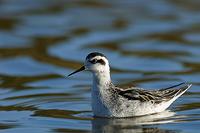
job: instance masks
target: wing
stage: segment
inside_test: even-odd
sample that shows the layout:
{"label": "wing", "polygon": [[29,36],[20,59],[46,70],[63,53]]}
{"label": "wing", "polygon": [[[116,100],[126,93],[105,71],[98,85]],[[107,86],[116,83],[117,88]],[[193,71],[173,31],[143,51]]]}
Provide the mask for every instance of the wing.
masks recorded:
{"label": "wing", "polygon": [[[129,100],[138,100],[143,102],[147,102],[149,101],[153,103],[157,103],[157,104],[162,102],[163,101],[167,101],[186,91],[186,90],[191,86],[184,83],[181,83],[181,84],[167,88],[158,90],[145,90],[137,88],[132,88],[124,90],[119,89],[118,92],[118,94],[125,98],[127,98]],[[179,87],[177,90],[176,87]]]}
{"label": "wing", "polygon": [[150,91],[139,89],[134,88],[134,89],[122,91],[119,91],[118,94],[125,98],[127,98],[129,100],[138,100],[144,102],[151,101],[149,102],[159,103],[165,100],[169,100],[165,98],[161,95],[159,95],[159,93],[152,91]]}

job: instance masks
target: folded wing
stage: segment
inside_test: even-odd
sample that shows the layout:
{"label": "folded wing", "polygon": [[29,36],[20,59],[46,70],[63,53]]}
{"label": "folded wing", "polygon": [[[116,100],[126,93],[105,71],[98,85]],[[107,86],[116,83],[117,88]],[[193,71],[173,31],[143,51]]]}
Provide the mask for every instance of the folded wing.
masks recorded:
{"label": "folded wing", "polygon": [[180,94],[182,95],[191,85],[185,83],[181,83],[181,84],[176,85],[166,88],[158,90],[146,90],[135,88],[131,88],[124,90],[118,89],[118,94],[125,98],[127,98],[129,100],[138,100],[144,102],[148,102],[157,103],[157,104],[162,102],[164,101],[168,101],[173,98],[180,95]]}

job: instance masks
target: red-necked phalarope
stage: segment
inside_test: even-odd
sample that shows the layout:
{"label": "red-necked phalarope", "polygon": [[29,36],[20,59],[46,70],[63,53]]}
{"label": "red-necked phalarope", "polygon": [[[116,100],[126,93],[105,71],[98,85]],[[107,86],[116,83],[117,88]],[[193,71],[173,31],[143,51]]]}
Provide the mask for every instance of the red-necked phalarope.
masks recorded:
{"label": "red-necked phalarope", "polygon": [[69,76],[76,73],[84,70],[88,70],[92,72],[93,76],[92,95],[92,109],[95,116],[104,117],[127,117],[138,116],[156,113],[164,111],[166,109],[179,97],[188,89],[191,87],[191,84],[182,83],[171,87],[157,90],[145,90],[140,88],[134,87],[126,89],[120,88],[113,85],[111,81],[110,74],[110,69],[108,60],[105,55],[97,52],[92,53],[88,54],[85,60],[84,66],[68,75]]}

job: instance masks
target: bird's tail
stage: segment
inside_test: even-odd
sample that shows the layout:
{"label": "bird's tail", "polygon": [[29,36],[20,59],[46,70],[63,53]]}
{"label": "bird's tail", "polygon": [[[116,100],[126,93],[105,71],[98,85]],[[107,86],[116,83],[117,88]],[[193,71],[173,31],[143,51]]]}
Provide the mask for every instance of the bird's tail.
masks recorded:
{"label": "bird's tail", "polygon": [[165,92],[163,93],[164,95],[162,96],[167,97],[171,99],[173,98],[175,100],[188,90],[192,85],[193,84],[181,83],[180,84],[169,87],[167,88],[161,89],[159,90]]}

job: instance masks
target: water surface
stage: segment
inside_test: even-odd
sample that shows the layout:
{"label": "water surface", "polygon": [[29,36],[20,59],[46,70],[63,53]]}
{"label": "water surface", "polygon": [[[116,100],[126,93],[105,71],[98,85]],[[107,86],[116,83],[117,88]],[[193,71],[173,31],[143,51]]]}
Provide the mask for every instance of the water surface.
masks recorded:
{"label": "water surface", "polygon": [[[126,132],[151,133],[155,132],[162,133],[197,133],[200,129],[200,79],[200,7],[200,2],[197,0],[161,0],[137,0],[133,1],[127,0],[55,0],[2,0],[0,3],[0,132],[5,133],[27,132],[32,133],[61,133],[70,132],[75,133],[79,132],[83,133],[88,132]],[[182,82],[189,82],[194,85],[166,111],[159,114],[141,117],[117,119],[93,118],[90,103],[90,96],[91,74],[87,72],[83,72],[66,79],[66,76],[72,71],[78,68],[83,64],[85,56],[91,51],[96,51],[104,53],[110,61],[113,83],[123,87],[138,86],[150,89],[157,89],[170,86]]]}

